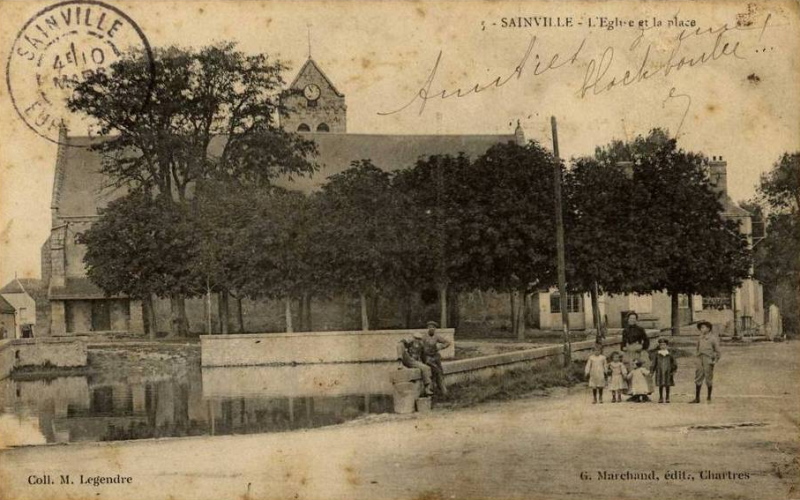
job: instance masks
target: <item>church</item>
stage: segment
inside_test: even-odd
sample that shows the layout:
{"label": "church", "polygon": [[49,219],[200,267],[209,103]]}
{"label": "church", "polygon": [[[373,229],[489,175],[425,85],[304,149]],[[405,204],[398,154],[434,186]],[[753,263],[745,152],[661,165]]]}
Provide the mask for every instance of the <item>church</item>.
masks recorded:
{"label": "church", "polygon": [[[98,217],[98,211],[124,192],[108,190],[109,180],[100,172],[101,156],[87,147],[101,139],[70,136],[62,129],[57,156],[51,205],[51,233],[42,248],[42,277],[48,289],[49,325],[37,325],[38,335],[85,335],[90,334],[143,335],[144,323],[141,302],[121,296],[110,298],[87,278],[83,259],[86,249],[77,239]],[[492,135],[409,135],[353,134],[347,132],[347,110],[346,97],[310,56],[289,86],[292,91],[285,102],[294,112],[280,122],[284,129],[297,132],[314,141],[318,149],[317,162],[322,168],[311,177],[301,177],[276,182],[288,188],[309,192],[319,188],[329,176],[347,170],[353,161],[370,158],[377,167],[390,171],[413,166],[419,158],[437,154],[466,155],[474,159],[496,143],[525,143],[524,133],[519,124],[513,133]],[[282,311],[268,302],[245,301],[239,303],[239,317],[243,319],[245,331],[279,331]],[[356,328],[348,322],[347,303],[337,305],[341,312],[328,314],[314,325],[318,330]],[[205,332],[205,299],[187,300],[189,331]],[[158,331],[169,331],[169,301],[157,300],[155,306]]]}

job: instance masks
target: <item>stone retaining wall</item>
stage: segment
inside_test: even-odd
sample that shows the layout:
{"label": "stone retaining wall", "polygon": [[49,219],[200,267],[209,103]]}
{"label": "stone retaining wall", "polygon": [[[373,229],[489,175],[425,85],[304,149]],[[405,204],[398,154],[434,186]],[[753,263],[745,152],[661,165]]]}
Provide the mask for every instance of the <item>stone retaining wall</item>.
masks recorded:
{"label": "stone retaining wall", "polygon": [[[390,330],[323,332],[305,332],[272,334],[201,335],[201,365],[205,367],[218,366],[251,366],[264,365],[393,361],[397,360],[397,345],[400,340],[409,338],[415,333],[427,334],[425,329],[414,330]],[[438,329],[438,333],[451,342],[451,346],[441,352],[444,359],[452,359],[455,354],[453,329]]]}
{"label": "stone retaining wall", "polygon": [[84,337],[59,338],[51,337],[47,338],[17,339],[0,341],[0,379],[7,377],[14,369],[27,366],[81,367],[87,365],[87,349]]}

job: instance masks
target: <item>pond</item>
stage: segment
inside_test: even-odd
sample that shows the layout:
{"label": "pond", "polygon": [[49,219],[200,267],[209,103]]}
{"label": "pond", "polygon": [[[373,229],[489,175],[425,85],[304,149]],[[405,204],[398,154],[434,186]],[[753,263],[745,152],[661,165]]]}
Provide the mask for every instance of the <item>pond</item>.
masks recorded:
{"label": "pond", "polygon": [[3,379],[0,383],[0,429],[15,436],[4,436],[3,442],[15,445],[93,441],[111,441],[171,437],[279,432],[337,424],[368,414],[392,412],[390,373],[398,368],[397,363],[360,363],[356,364],[331,364],[266,367],[202,368],[194,365],[179,376],[155,375],[120,381],[99,375],[75,376],[26,380]]}

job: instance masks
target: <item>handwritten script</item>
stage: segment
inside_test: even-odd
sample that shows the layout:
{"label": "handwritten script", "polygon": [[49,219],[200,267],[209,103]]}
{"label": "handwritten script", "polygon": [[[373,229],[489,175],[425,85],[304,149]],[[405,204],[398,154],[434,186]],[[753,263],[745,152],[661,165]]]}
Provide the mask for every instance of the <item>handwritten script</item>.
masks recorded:
{"label": "handwritten script", "polygon": [[[427,103],[433,100],[441,101],[461,99],[485,92],[497,92],[512,82],[521,81],[526,77],[535,78],[571,67],[583,68],[583,77],[577,84],[575,95],[581,100],[655,80],[667,80],[675,73],[689,71],[725,60],[745,60],[741,34],[748,32],[757,32],[759,41],[771,20],[771,14],[767,14],[762,24],[756,25],[725,24],[717,27],[684,29],[666,40],[672,46],[657,59],[653,41],[648,41],[648,36],[655,28],[640,28],[632,42],[621,49],[610,45],[602,48],[596,55],[589,54],[587,48],[590,35],[582,38],[565,54],[555,52],[549,55],[541,53],[543,42],[536,34],[531,37],[517,65],[512,69],[498,72],[497,76],[491,77],[486,81],[453,88],[444,88],[436,81],[444,59],[444,50],[439,50],[433,65],[419,89],[399,107],[377,113],[384,116],[415,109],[420,116],[424,113]],[[678,129],[678,134],[692,102],[691,96],[672,87],[664,100],[664,105],[673,101],[682,103],[685,107]],[[615,61],[621,52],[628,52],[620,59],[638,61],[634,67],[616,67]]]}

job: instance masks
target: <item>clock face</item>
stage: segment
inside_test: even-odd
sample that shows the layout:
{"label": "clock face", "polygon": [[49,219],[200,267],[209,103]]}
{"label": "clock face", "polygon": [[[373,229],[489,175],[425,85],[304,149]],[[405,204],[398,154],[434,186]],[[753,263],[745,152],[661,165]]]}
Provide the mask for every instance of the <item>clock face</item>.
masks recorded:
{"label": "clock face", "polygon": [[317,100],[320,96],[320,88],[315,84],[309,84],[303,89],[303,93],[306,98],[311,101]]}

